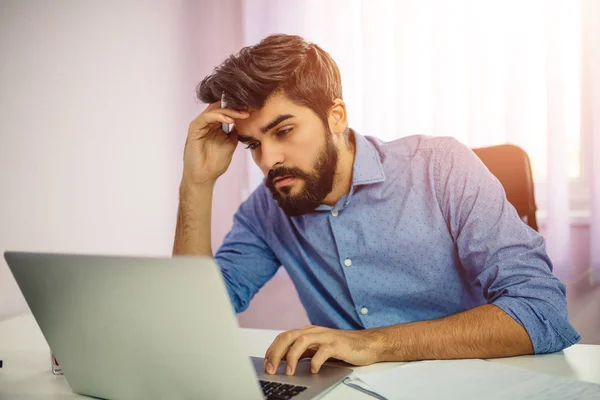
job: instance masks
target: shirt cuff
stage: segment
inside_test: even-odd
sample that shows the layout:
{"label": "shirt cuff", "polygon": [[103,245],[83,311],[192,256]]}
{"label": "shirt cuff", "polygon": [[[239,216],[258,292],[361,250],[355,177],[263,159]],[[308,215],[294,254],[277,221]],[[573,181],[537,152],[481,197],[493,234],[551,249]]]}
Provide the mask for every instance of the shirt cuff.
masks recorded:
{"label": "shirt cuff", "polygon": [[551,353],[559,351],[574,344],[580,340],[580,336],[571,325],[568,321],[566,313],[563,315],[553,306],[542,300],[532,299],[525,299],[506,296],[502,296],[492,303],[503,310],[525,328],[530,338],[533,345],[535,354]]}

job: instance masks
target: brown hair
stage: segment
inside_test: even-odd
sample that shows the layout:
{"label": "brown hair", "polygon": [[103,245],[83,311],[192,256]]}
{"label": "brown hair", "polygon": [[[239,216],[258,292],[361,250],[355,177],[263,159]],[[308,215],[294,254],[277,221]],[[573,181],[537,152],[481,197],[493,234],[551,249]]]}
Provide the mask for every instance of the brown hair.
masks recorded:
{"label": "brown hair", "polygon": [[232,55],[220,65],[196,87],[197,98],[206,103],[219,101],[223,92],[229,107],[243,109],[247,107],[258,109],[263,107],[267,98],[272,94],[282,92],[295,103],[312,109],[327,127],[328,112],[336,98],[342,99],[342,87],[339,69],[331,56],[317,45],[306,41],[301,36],[278,34],[266,37],[259,44],[242,48],[238,54]]}

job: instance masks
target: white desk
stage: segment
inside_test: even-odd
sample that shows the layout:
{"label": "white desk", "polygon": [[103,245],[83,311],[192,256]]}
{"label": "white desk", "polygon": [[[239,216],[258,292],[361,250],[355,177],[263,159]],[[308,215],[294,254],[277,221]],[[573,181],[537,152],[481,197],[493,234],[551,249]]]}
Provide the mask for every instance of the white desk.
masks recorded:
{"label": "white desk", "polygon": [[[50,368],[49,348],[36,323],[32,316],[28,314],[0,322],[0,357],[4,362],[4,367],[0,371],[0,400],[40,399],[49,400],[84,399],[90,398],[72,393],[64,377],[52,375]],[[495,362],[499,362],[546,373],[600,384],[600,345],[575,345],[562,352],[547,355],[515,357],[491,360]],[[243,333],[248,355],[263,357],[265,351],[279,332],[270,330],[260,330],[244,329]],[[369,396],[344,385],[339,385],[324,397],[329,400],[374,399]],[[399,363],[383,363],[359,368],[366,370],[387,369]]]}

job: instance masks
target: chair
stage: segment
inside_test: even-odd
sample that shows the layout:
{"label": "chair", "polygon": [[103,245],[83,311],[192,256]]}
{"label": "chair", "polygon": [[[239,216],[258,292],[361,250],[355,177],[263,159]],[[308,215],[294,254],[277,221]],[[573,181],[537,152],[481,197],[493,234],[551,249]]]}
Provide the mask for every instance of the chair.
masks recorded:
{"label": "chair", "polygon": [[526,152],[518,146],[506,144],[472,149],[492,173],[500,182],[504,188],[507,199],[516,209],[518,214],[525,223],[538,232],[536,213],[537,208],[535,203],[534,192],[534,187],[531,166],[529,158]]}

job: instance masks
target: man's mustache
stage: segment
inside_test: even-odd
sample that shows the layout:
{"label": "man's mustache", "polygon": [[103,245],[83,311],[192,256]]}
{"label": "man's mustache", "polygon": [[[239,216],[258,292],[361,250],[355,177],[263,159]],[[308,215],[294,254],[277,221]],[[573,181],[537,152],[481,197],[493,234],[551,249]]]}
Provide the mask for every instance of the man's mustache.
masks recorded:
{"label": "man's mustache", "polygon": [[280,167],[280,168],[270,170],[267,177],[267,182],[273,185],[273,181],[277,178],[290,177],[298,178],[296,177],[302,178],[306,178],[307,174],[297,168]]}

